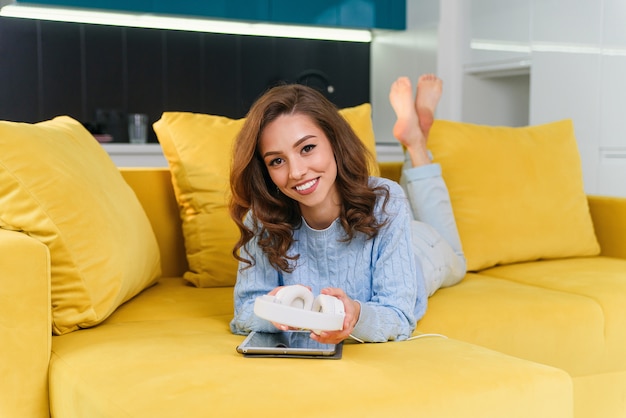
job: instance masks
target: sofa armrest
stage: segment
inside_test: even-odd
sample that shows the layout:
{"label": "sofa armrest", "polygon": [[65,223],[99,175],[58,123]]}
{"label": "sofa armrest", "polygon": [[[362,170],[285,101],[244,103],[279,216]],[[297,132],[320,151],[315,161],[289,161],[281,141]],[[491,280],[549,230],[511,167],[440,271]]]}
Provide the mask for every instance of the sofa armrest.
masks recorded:
{"label": "sofa armrest", "polygon": [[0,386],[0,417],[49,417],[48,394],[48,368],[51,350],[50,260],[48,248],[42,243],[23,233],[0,229],[0,375],[2,379]]}
{"label": "sofa armrest", "polygon": [[601,248],[601,255],[622,258],[626,258],[626,241],[624,238],[626,235],[626,198],[597,196],[588,196],[590,210],[597,238]]}

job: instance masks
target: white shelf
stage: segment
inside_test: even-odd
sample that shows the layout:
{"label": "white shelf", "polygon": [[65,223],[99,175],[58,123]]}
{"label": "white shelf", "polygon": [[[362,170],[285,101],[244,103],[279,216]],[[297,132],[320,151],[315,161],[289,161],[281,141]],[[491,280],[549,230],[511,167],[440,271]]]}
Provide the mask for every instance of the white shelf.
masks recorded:
{"label": "white shelf", "polygon": [[501,61],[485,62],[478,64],[466,64],[464,67],[465,74],[472,75],[484,78],[505,77],[520,75],[526,75],[530,74],[531,64],[531,59],[520,58],[520,59],[505,60]]}
{"label": "white shelf", "polygon": [[101,145],[110,156],[114,163],[119,167],[168,167],[168,163],[163,154],[160,144],[151,143],[147,144],[106,143]]}

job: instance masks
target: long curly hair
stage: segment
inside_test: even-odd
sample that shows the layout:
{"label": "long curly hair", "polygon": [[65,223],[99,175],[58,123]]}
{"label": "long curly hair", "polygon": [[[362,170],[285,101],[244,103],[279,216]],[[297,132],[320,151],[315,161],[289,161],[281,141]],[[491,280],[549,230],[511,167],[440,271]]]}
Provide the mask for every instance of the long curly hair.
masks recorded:
{"label": "long curly hair", "polygon": [[[350,241],[358,231],[372,239],[387,221],[375,219],[374,209],[378,196],[384,196],[384,206],[389,198],[389,190],[385,187],[372,187],[369,183],[368,161],[372,156],[334,105],[320,93],[310,87],[294,84],[272,87],[255,102],[249,111],[243,126],[235,141],[230,176],[231,198],[229,204],[230,215],[240,230],[240,238],[232,250],[235,258],[251,266],[255,261],[249,253],[241,254],[241,248],[256,236],[260,247],[272,266],[285,272],[292,272],[300,255],[287,256],[287,252],[294,241],[293,231],[302,225],[302,217],[298,202],[278,192],[259,152],[259,142],[265,127],[282,115],[302,114],[308,116],[325,134],[331,145],[337,165],[336,187],[341,198],[340,221],[346,235],[345,240]],[[253,225],[246,225],[245,218],[248,212],[252,213]]]}

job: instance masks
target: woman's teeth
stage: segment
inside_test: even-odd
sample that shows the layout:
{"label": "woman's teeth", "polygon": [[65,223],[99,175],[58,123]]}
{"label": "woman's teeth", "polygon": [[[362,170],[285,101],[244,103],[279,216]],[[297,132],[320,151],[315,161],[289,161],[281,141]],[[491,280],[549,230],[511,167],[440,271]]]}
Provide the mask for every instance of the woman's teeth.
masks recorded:
{"label": "woman's teeth", "polygon": [[316,183],[317,179],[315,179],[295,187],[297,191],[304,191],[310,188]]}

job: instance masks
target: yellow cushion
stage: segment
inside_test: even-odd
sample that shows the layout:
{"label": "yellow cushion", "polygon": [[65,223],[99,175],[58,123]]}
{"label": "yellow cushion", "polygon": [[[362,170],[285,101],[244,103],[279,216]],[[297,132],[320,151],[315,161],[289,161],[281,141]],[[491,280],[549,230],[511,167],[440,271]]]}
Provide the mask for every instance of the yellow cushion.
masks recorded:
{"label": "yellow cushion", "polygon": [[106,153],[80,123],[68,117],[58,117],[53,120],[34,124],[0,122],[0,228],[24,232],[45,244],[49,249],[51,261],[51,287],[52,325],[54,333],[61,334],[98,324],[111,314],[117,307],[152,283],[160,273],[159,250],[150,224],[138,200]]}
{"label": "yellow cushion", "polygon": [[484,126],[439,120],[432,127],[429,138],[429,146],[434,156],[434,160],[442,165],[444,178],[448,186],[461,239],[470,271],[480,270],[494,265],[541,259],[592,255],[599,254],[599,246],[596,239],[583,186],[581,163],[571,119],[535,126],[517,128]]}
{"label": "yellow cushion", "polygon": [[[198,287],[208,287],[233,285],[236,278],[237,263],[232,254],[232,249],[240,234],[228,212],[229,175],[233,142],[246,119],[236,120],[220,116],[179,112],[167,112],[153,125],[171,171],[173,186],[179,206],[189,270],[184,274],[184,278]],[[375,142],[371,118],[371,105],[366,103],[355,107],[339,110],[375,158]],[[376,162],[371,160],[370,169],[374,175],[378,174]]]}

